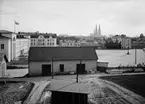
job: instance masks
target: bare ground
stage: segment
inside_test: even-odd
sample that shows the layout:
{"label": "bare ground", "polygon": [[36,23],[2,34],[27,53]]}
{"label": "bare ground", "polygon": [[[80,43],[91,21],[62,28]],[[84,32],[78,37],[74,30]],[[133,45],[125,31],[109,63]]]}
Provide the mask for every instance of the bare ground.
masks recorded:
{"label": "bare ground", "polygon": [[122,87],[114,83],[108,81],[102,80],[96,77],[91,77],[87,76],[89,77],[83,79],[82,82],[86,83],[90,92],[89,96],[88,94],[89,100],[89,104],[145,104],[145,99],[142,97]]}
{"label": "bare ground", "polygon": [[0,89],[0,104],[14,104],[16,102],[25,100],[26,97],[31,89],[32,85],[32,83],[26,82],[20,82],[18,83],[11,83],[1,84]]}

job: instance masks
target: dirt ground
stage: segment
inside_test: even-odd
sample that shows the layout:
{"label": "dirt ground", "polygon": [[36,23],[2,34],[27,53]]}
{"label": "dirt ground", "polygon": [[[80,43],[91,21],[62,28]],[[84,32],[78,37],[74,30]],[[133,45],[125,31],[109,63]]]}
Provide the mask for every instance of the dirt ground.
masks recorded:
{"label": "dirt ground", "polygon": [[[79,78],[79,83],[83,83],[87,88],[89,93],[88,94],[88,100],[89,104],[145,104],[145,98],[141,97],[141,96],[136,94],[129,90],[122,87],[121,86],[109,81],[103,80],[98,77],[103,76],[113,76],[109,74],[95,74],[93,75],[80,75]],[[51,79],[51,77],[42,77],[24,78],[20,78],[16,80],[30,81],[35,83],[35,85],[32,90],[31,92],[25,101],[24,104],[36,104],[40,99],[42,95],[42,93],[47,86],[51,82],[53,86],[58,87],[56,88],[67,86],[67,84],[74,83],[75,83],[76,79],[76,75],[71,75],[73,76],[55,76],[54,79]],[[59,82],[62,81],[68,82],[70,83],[62,84],[60,82],[60,86],[58,83],[55,82]],[[78,85],[77,87],[76,89],[78,89]],[[17,79],[12,79],[15,80]],[[80,89],[82,88],[81,86]],[[127,73],[126,75],[128,75]],[[72,88],[74,89],[76,88]]]}
{"label": "dirt ground", "polygon": [[18,83],[14,82],[16,83],[8,82],[6,84],[2,83],[0,85],[0,104],[15,104],[15,102],[21,101],[25,100],[27,95],[28,95],[30,90],[31,90],[32,84],[33,83],[25,82],[16,82]]}
{"label": "dirt ground", "polygon": [[133,92],[126,89],[114,83],[100,79],[92,76],[93,77],[89,77],[89,76],[85,78],[81,81],[87,84],[89,91],[90,89],[90,94],[88,95],[89,99],[89,104],[145,104],[145,98],[141,97],[141,96],[134,93]]}

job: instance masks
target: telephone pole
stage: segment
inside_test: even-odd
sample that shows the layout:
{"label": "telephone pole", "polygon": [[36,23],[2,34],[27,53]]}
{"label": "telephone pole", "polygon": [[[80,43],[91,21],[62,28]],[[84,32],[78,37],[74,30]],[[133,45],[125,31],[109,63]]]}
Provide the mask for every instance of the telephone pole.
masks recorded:
{"label": "telephone pole", "polygon": [[135,66],[137,63],[137,49],[135,47]]}
{"label": "telephone pole", "polygon": [[51,74],[53,80],[53,60],[54,62],[53,58],[53,56],[51,61],[52,63],[52,73]]}

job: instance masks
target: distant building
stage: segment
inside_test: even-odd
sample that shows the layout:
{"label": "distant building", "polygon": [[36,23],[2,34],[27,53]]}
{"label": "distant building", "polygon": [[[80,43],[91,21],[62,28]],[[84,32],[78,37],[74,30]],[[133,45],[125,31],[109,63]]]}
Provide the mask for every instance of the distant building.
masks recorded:
{"label": "distant building", "polygon": [[[84,73],[87,71],[93,70],[97,70],[97,63],[98,57],[95,50],[93,48],[89,48],[71,47],[35,47],[31,47],[29,53],[29,75],[32,76],[42,75],[43,76],[51,75],[52,70],[54,73],[67,72],[76,72],[77,69],[79,74]],[[79,63],[81,62],[82,64]]]}
{"label": "distant building", "polygon": [[4,30],[0,30],[0,53],[5,53],[8,59],[8,61],[10,61],[15,59],[21,54],[19,53],[27,52],[29,48],[29,46],[27,42],[28,42],[28,39],[21,36],[17,34],[10,31]]}
{"label": "distant building", "polygon": [[7,75],[6,72],[7,65],[6,64],[8,61],[6,54],[2,53],[0,53],[0,77],[5,77]]}
{"label": "distant building", "polygon": [[17,42],[16,47],[16,57],[20,56],[20,55],[28,52],[30,47],[29,43],[30,44],[29,38],[30,40],[30,37],[26,37],[23,35],[17,35],[16,44]]}
{"label": "distant building", "polygon": [[60,46],[63,47],[79,47],[80,46],[80,42],[79,41],[71,40],[60,40],[59,43]]}
{"label": "distant building", "polygon": [[41,34],[43,35],[40,34],[37,34],[29,36],[31,37],[31,47],[56,47],[57,45],[57,35],[55,34]]}
{"label": "distant building", "polygon": [[141,38],[143,39],[139,38],[135,39],[137,40],[132,40],[132,48],[142,49],[145,48],[145,38]]}
{"label": "distant building", "polygon": [[124,49],[132,48],[131,43],[131,38],[124,36],[116,35],[112,37],[111,38],[113,42],[121,43],[121,48]]}

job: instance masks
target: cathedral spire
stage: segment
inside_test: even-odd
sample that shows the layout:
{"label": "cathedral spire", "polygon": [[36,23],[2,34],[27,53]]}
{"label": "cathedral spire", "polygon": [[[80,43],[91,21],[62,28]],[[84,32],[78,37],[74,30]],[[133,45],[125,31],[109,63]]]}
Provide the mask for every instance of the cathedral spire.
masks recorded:
{"label": "cathedral spire", "polygon": [[99,23],[98,35],[101,36],[101,30],[100,25]]}
{"label": "cathedral spire", "polygon": [[94,31],[94,36],[97,36],[98,34],[97,24],[96,27]]}

